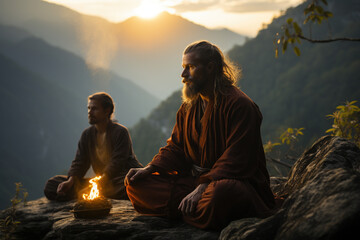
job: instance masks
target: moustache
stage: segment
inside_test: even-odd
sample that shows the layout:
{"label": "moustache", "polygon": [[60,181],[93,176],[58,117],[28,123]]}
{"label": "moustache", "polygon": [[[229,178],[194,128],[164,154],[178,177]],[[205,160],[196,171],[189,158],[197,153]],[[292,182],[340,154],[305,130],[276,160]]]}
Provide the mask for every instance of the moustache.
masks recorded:
{"label": "moustache", "polygon": [[187,84],[193,82],[189,79],[187,79],[183,78],[182,83]]}

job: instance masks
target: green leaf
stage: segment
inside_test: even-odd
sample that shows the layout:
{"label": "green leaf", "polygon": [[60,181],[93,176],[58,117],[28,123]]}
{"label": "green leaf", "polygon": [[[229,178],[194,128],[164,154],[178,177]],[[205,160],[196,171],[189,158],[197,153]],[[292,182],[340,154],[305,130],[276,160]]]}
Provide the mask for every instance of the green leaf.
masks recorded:
{"label": "green leaf", "polygon": [[298,47],[294,47],[294,51],[297,56],[300,56],[301,54],[300,49]]}
{"label": "green leaf", "polygon": [[325,133],[335,132],[334,131],[336,130],[332,128],[325,131]]}
{"label": "green leaf", "polygon": [[302,30],[296,22],[293,22],[293,26],[297,35],[300,35],[302,32]]}
{"label": "green leaf", "polygon": [[288,24],[290,25],[293,21],[293,19],[292,18],[288,18],[287,21]]}
{"label": "green leaf", "polygon": [[319,14],[323,14],[324,12],[323,8],[320,6],[316,6],[315,9],[315,11],[319,13]]}
{"label": "green leaf", "polygon": [[285,41],[283,45],[282,51],[284,54],[287,48],[288,42],[288,41]]}
{"label": "green leaf", "polygon": [[328,18],[333,17],[333,13],[328,11],[327,10],[324,14],[325,17]]}
{"label": "green leaf", "polygon": [[286,37],[290,38],[291,36],[289,32],[289,29],[287,28],[286,27],[285,32]]}

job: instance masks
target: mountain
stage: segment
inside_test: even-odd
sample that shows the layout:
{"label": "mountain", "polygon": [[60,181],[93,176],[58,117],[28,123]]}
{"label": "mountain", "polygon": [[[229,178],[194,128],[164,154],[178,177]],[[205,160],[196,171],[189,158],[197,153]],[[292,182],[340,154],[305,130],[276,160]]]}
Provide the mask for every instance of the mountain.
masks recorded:
{"label": "mountain", "polygon": [[78,139],[81,133],[81,127],[86,126],[83,113],[77,110],[83,105],[77,97],[37,74],[24,68],[4,55],[0,54],[0,68],[1,76],[0,103],[1,115],[0,124],[2,128],[0,139],[0,179],[1,183],[0,194],[0,204],[2,208],[10,205],[10,199],[14,196],[15,190],[14,182],[21,182],[28,191],[31,200],[42,195],[43,187],[46,180],[52,175],[65,173],[75,153]]}
{"label": "mountain", "polygon": [[[279,141],[280,134],[289,127],[296,128],[305,127],[304,136],[301,136],[299,146],[305,147],[310,145],[316,139],[325,134],[325,130],[331,128],[332,122],[325,116],[335,111],[336,106],[352,100],[360,101],[360,42],[339,42],[324,44],[313,44],[302,42],[300,47],[302,56],[298,57],[292,52],[290,47],[285,54],[276,59],[274,49],[273,42],[277,32],[281,31],[281,26],[286,23],[286,19],[291,17],[299,22],[303,22],[303,10],[308,3],[306,2],[296,7],[288,9],[284,15],[275,19],[253,39],[249,40],[242,46],[236,46],[228,52],[229,57],[242,68],[243,77],[239,82],[240,88],[258,104],[263,114],[262,135],[264,143],[270,140],[274,142]],[[147,164],[163,145],[170,136],[175,120],[175,114],[181,103],[181,93],[179,90],[160,104],[147,118],[143,119],[131,129],[135,150],[143,164]],[[339,36],[360,37],[360,3],[355,0],[342,1],[338,0],[329,0],[329,10],[333,12],[334,16],[329,22],[334,37]],[[319,26],[313,26],[313,34],[315,38],[327,37],[327,23]],[[304,31],[308,30],[304,26]]]}
{"label": "mountain", "polygon": [[[276,138],[288,127],[305,127],[304,144],[309,143],[325,134],[325,130],[331,128],[331,121],[325,117],[334,111],[337,106],[351,100],[360,100],[360,74],[358,70],[360,66],[360,42],[336,42],[324,44],[313,44],[302,41],[300,48],[301,56],[297,57],[289,46],[287,53],[274,59],[274,48],[273,43],[276,33],[281,31],[281,26],[285,23],[287,18],[292,18],[300,23],[305,34],[309,33],[308,25],[303,25],[304,16],[303,11],[309,2],[305,2],[295,8],[288,9],[284,15],[276,19],[265,29],[259,32],[257,36],[242,46],[238,46],[229,51],[230,58],[242,67],[244,76],[240,83],[241,88],[258,103],[264,116],[263,129],[263,137],[265,141]],[[333,12],[334,17],[330,18],[328,25],[325,21],[322,25],[312,25],[312,32],[313,38],[318,39],[329,38],[329,26],[333,37],[355,37],[360,38],[360,3],[355,0],[329,0],[328,10]]]}
{"label": "mountain", "polygon": [[83,130],[88,127],[87,112],[87,96],[98,91],[105,91],[110,93],[114,99],[115,105],[115,116],[118,121],[126,126],[131,126],[142,117],[147,115],[160,101],[130,81],[104,69],[88,66],[84,60],[72,53],[50,45],[42,40],[34,37],[26,31],[18,28],[0,25],[0,106],[1,112],[0,125],[3,126],[0,138],[0,181],[2,182],[0,190],[0,208],[10,205],[9,199],[14,196],[14,182],[22,182],[29,193],[30,200],[43,195],[43,188],[46,180],[50,177],[57,174],[66,174],[75,154],[78,141]]}
{"label": "mountain", "polygon": [[[199,40],[205,39],[217,44],[223,49],[229,49],[236,44],[242,45],[245,41],[245,37],[225,29],[217,30],[210,30],[202,26],[193,23],[179,16],[174,15],[164,12],[151,20],[145,20],[137,17],[133,17],[117,25],[120,37],[119,51],[121,54],[115,55],[111,63],[111,68],[122,72],[126,76],[136,80],[139,85],[144,87],[161,98],[167,97],[175,90],[181,87],[181,70],[182,53],[185,47],[190,43]],[[141,66],[141,71],[138,70]]]}
{"label": "mountain", "polygon": [[216,30],[211,30],[191,22],[181,17],[164,12],[154,19],[148,20],[132,17],[121,23],[112,23],[100,18],[81,14],[59,5],[38,0],[0,0],[0,23],[20,27],[53,45],[61,47],[81,56],[93,65],[111,69],[116,73],[131,80],[156,96],[163,99],[181,86],[180,76],[182,51],[189,43],[197,40],[206,39],[218,44],[221,48],[227,50],[236,44],[240,45],[244,43],[245,37],[226,29]]}
{"label": "mountain", "polygon": [[132,137],[133,143],[133,147],[139,161],[144,165],[150,162],[153,156],[158,153],[159,148],[166,145],[166,140],[170,137],[173,127],[175,123],[176,115],[177,111],[181,104],[181,91],[176,91],[170,96],[164,100],[151,112],[147,118],[142,119],[134,126],[130,129],[130,133]]}
{"label": "mountain", "polygon": [[[71,52],[52,46],[40,39],[33,37],[22,38],[15,41],[7,41],[11,35],[7,32],[15,31],[13,27],[0,26],[0,52],[9,57],[26,68],[40,74],[45,78],[61,87],[79,98],[82,103],[86,104],[87,96],[97,91],[106,91],[113,97],[116,104],[116,110],[115,115],[120,122],[128,126],[132,125],[142,117],[146,116],[154,106],[158,104],[159,100],[129,80],[123,78],[108,70],[86,64],[84,60]],[[78,109],[80,111],[86,108]]]}

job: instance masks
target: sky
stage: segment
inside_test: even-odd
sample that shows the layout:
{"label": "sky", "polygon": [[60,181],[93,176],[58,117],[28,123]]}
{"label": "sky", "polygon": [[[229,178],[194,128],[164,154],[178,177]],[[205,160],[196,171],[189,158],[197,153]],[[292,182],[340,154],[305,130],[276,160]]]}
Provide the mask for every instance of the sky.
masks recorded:
{"label": "sky", "polygon": [[262,29],[263,24],[269,24],[274,17],[279,15],[281,10],[285,10],[289,7],[298,5],[304,0],[46,0],[46,1],[64,5],[77,11],[86,14],[103,17],[112,22],[121,22],[132,16],[138,16],[144,18],[149,18],[154,17],[159,13],[164,11],[181,16],[191,21],[209,28],[221,28],[225,27],[238,33],[252,37],[256,36],[258,30]]}

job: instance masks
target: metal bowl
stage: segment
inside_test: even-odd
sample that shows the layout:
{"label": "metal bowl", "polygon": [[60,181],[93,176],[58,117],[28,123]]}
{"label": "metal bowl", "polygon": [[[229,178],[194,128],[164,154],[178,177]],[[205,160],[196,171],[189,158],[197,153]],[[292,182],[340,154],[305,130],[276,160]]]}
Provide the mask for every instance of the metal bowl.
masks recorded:
{"label": "metal bowl", "polygon": [[75,218],[84,218],[88,219],[101,218],[105,217],[108,215],[109,215],[111,208],[103,208],[101,209],[93,209],[75,210],[70,210],[74,215]]}

